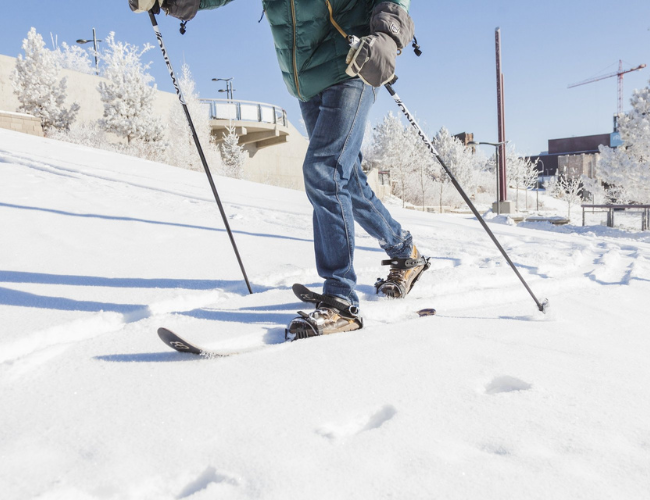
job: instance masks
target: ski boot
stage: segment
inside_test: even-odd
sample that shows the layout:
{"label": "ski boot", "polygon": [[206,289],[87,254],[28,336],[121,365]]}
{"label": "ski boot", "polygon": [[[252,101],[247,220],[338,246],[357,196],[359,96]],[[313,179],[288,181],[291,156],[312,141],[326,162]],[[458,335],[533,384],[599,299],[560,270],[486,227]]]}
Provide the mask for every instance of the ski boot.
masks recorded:
{"label": "ski boot", "polygon": [[378,278],[375,287],[378,294],[381,293],[390,298],[404,298],[411,290],[421,276],[430,266],[429,258],[421,256],[414,245],[410,258],[402,259],[392,259],[382,261],[382,265],[390,265],[389,275],[386,279]]}
{"label": "ski boot", "polygon": [[320,300],[316,303],[316,309],[309,314],[302,311],[298,311],[299,317],[292,320],[285,332],[285,340],[290,341],[323,335],[357,330],[363,328],[363,320],[359,315],[359,311],[356,306],[352,306],[344,300],[334,296],[313,294]]}

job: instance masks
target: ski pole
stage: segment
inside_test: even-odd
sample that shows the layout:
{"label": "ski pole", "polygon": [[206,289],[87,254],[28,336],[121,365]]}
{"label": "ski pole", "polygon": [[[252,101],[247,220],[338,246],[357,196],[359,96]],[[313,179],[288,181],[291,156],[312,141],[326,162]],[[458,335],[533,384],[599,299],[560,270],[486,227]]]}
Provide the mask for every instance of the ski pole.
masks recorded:
{"label": "ski pole", "polygon": [[[483,218],[479,213],[450,170],[422,129],[413,117],[395,91],[392,86],[397,80],[396,76],[392,81],[384,85],[409,122],[416,130],[428,149],[440,164],[448,175],[452,183],[490,237],[535,302],[540,312],[546,313],[548,305],[548,298],[540,302],[530,288],[512,261]],[[352,48],[358,48],[360,40],[357,36],[348,36],[348,42]]]}
{"label": "ski pole", "polygon": [[409,122],[416,130],[419,136],[433,155],[443,168],[449,177],[452,183],[490,237],[517,276],[520,280],[535,302],[540,312],[546,313],[548,305],[548,298],[540,302],[526,282],[512,261],[487,224],[458,182],[455,177],[433,145],[406,107],[391,85],[396,81],[396,78],[393,82],[385,84],[386,88],[406,117]]}
{"label": "ski pole", "polygon": [[215,199],[228,234],[247,287],[250,294],[254,294],[252,290],[232,232],[219,196],[210,170],[202,148],[187,105],[181,89],[176,79],[171,63],[164,45],[162,35],[153,12],[149,10],[149,16],[167,67],[178,97],[182,106],[196,146]]}

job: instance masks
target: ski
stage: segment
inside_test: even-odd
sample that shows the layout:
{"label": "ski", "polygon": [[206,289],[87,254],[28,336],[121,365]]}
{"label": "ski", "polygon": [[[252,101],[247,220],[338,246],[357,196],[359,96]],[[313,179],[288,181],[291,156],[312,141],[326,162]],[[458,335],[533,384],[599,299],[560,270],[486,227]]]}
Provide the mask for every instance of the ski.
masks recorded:
{"label": "ski", "polygon": [[245,353],[256,351],[268,347],[267,345],[231,352],[222,352],[203,348],[195,344],[184,339],[167,328],[160,327],[157,332],[161,340],[167,345],[178,352],[211,358],[223,358]]}
{"label": "ski", "polygon": [[[238,351],[228,352],[206,349],[186,340],[167,328],[161,327],[157,331],[159,337],[166,345],[180,353],[190,354],[210,358],[224,358],[255,351],[269,347],[266,345]],[[317,304],[322,300],[323,296],[315,292],[300,284],[294,284],[292,289],[297,298],[304,302]],[[418,316],[431,316],[436,314],[436,310],[432,308],[417,311]]]}
{"label": "ski", "polygon": [[[293,284],[292,289],[297,298],[304,302],[309,303],[317,304],[323,300],[323,295],[317,293],[309,289],[305,286],[301,284]],[[427,308],[416,311],[420,317],[428,316],[432,316],[436,314],[436,310],[432,308]]]}

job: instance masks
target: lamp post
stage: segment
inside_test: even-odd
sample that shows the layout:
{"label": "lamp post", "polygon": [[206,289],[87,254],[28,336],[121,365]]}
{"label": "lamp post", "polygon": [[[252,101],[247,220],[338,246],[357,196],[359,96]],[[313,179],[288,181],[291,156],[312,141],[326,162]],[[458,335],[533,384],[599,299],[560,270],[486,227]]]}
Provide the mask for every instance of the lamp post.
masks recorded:
{"label": "lamp post", "polygon": [[221,78],[213,78],[212,81],[225,81],[226,83],[226,89],[220,89],[219,92],[226,92],[227,94],[227,99],[229,100],[233,100],[233,92],[237,89],[233,89],[232,82],[234,78],[234,77],[225,79]]}
{"label": "lamp post", "polygon": [[99,75],[98,64],[98,58],[97,43],[104,41],[102,40],[98,40],[96,37],[96,31],[94,27],[93,30],[93,38],[92,40],[80,39],[76,41],[76,43],[81,44],[83,44],[93,42],[94,52],[95,63],[96,69],[96,74]]}
{"label": "lamp post", "polygon": [[487,142],[478,142],[472,141],[467,143],[467,147],[468,146],[489,145],[495,147],[495,159],[496,163],[495,167],[496,175],[496,196],[497,198],[496,203],[497,215],[500,215],[500,208],[499,189],[500,185],[499,164],[499,154],[500,146],[507,144],[509,141],[495,143]]}

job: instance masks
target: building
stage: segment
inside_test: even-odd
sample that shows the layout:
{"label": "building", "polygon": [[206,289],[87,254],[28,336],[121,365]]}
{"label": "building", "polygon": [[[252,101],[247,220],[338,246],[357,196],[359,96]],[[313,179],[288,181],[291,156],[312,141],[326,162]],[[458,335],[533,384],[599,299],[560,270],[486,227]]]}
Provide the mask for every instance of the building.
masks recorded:
{"label": "building", "polygon": [[595,166],[601,145],[614,148],[622,144],[619,132],[612,133],[577,137],[564,138],[548,140],[548,150],[537,155],[528,157],[532,162],[539,161],[541,176],[553,176],[559,169],[562,174],[565,170],[572,177],[583,175],[595,177]]}

